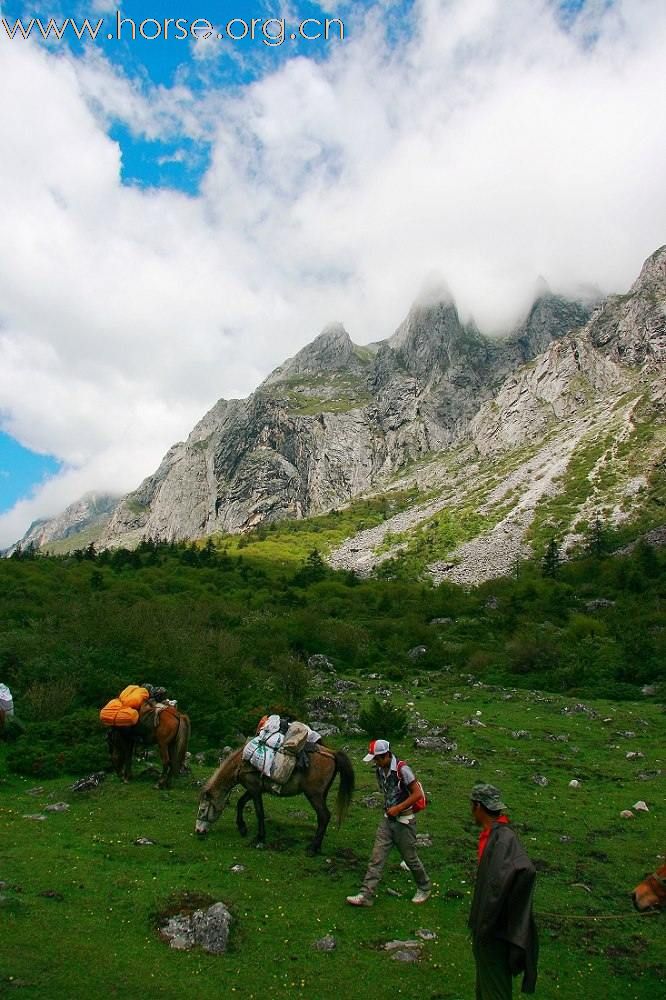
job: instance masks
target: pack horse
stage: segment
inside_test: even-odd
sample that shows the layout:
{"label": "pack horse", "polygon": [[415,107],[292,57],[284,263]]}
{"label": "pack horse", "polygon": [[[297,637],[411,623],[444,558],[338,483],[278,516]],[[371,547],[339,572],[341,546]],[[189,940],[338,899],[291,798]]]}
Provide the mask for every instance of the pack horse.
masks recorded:
{"label": "pack horse", "polygon": [[195,827],[196,834],[206,835],[210,827],[219,817],[227,804],[233,788],[240,784],[246,789],[238,801],[236,809],[236,824],[241,836],[247,836],[248,829],[243,817],[244,808],[249,801],[253,801],[258,824],[257,843],[265,842],[265,823],[262,793],[267,792],[285,797],[303,794],[315,811],[317,818],[317,829],[308,849],[311,854],[318,853],[332,815],[326,804],[327,794],[336,776],[340,777],[336,807],[338,825],[342,822],[350,804],[355,782],[354,772],[350,760],[342,750],[334,751],[318,744],[308,756],[310,765],[305,769],[296,768],[285,785],[276,786],[242,758],[243,748],[239,748],[226,757],[202,789]]}
{"label": "pack horse", "polygon": [[174,777],[178,775],[184,763],[190,735],[190,721],[188,716],[174,707],[168,706],[157,710],[151,706],[143,706],[140,712],[140,723],[134,727],[112,726],[108,732],[108,741],[113,767],[125,783],[130,780],[132,759],[137,742],[145,744],[157,744],[163,769],[156,788],[170,788]]}
{"label": "pack horse", "polygon": [[666,865],[663,865],[650,874],[633,890],[632,897],[634,905],[639,912],[666,908]]}

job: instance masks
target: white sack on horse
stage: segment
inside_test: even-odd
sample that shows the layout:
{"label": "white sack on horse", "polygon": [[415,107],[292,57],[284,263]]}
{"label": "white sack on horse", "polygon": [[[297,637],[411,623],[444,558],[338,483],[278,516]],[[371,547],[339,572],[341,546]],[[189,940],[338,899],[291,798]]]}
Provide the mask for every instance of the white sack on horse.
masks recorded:
{"label": "white sack on horse", "polygon": [[8,686],[3,683],[0,683],[0,710],[3,710],[6,718],[12,718],[14,714],[14,707],[12,694]]}

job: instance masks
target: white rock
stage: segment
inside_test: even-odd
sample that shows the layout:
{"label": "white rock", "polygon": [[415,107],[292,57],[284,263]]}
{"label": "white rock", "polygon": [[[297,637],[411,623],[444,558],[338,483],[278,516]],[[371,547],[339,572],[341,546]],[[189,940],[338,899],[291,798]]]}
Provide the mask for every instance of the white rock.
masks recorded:
{"label": "white rock", "polygon": [[572,779],[569,783],[569,787],[572,788],[577,789],[582,787],[582,783],[577,779]]}
{"label": "white rock", "polygon": [[649,812],[649,809],[645,801],[639,800],[634,804],[632,808],[637,811]]}
{"label": "white rock", "polygon": [[626,810],[621,811],[620,816],[625,819],[634,818],[634,813],[630,810],[626,809]]}

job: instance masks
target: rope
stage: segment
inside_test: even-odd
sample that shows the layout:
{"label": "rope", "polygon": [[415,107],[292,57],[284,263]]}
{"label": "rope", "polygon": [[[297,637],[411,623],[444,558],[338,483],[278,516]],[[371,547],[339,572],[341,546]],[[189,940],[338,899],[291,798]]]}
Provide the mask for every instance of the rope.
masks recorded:
{"label": "rope", "polygon": [[557,914],[540,912],[535,915],[537,919],[543,917],[554,919],[564,920],[585,921],[590,920],[594,921],[603,920],[616,920],[642,918],[659,915],[657,910],[651,910],[649,911],[624,914],[608,915],[581,915]]}

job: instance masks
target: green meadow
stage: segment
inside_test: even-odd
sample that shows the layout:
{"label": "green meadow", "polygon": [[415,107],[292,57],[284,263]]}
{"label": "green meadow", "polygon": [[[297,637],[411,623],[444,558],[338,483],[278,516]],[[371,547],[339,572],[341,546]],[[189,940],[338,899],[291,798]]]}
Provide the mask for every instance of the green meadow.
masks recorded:
{"label": "green meadow", "polygon": [[[236,995],[250,999],[281,991],[312,1000],[398,996],[462,1000],[473,996],[473,967],[466,924],[475,869],[477,831],[469,815],[469,789],[480,779],[500,786],[513,822],[539,870],[535,907],[542,940],[538,997],[653,999],[666,975],[663,916],[635,914],[629,892],[664,854],[664,552],[643,546],[624,558],[608,554],[612,538],[598,525],[586,557],[563,566],[527,564],[515,576],[471,590],[384,578],[366,581],[328,571],[312,542],[315,534],[330,544],[339,531],[334,518],[381,519],[386,511],[367,506],[311,524],[203,546],[142,546],[138,551],[0,560],[0,678],[11,686],[25,731],[0,742],[0,993],[11,997],[85,999],[101,994],[126,998]],[[203,842],[193,834],[200,783],[211,774],[224,744],[238,745],[267,708],[283,708],[307,720],[311,699],[337,698],[327,717],[341,732],[325,741],[348,752],[356,769],[357,787],[350,813],[339,830],[332,821],[320,857],[305,855],[315,818],[304,798],[266,798],[267,844],[261,851],[235,830],[233,803]],[[364,802],[375,790],[372,771],[360,762],[367,742],[352,719],[376,698],[403,712],[410,730],[395,741],[396,750],[413,764],[432,799],[418,826],[432,841],[421,853],[437,888],[426,905],[413,906],[411,878],[391,859],[373,909],[351,909],[344,898],[359,887],[381,811]],[[192,764],[169,792],[154,791],[154,760],[137,762],[134,783],[125,787],[111,774],[92,792],[72,792],[72,782],[109,764],[97,709],[128,683],[163,683],[192,719]],[[171,951],[158,934],[159,915],[180,909],[184,902],[224,901],[234,916],[227,954]],[[382,946],[390,940],[413,940],[420,928],[437,936],[422,942],[420,959],[412,964],[396,961]],[[456,752],[415,750],[414,737],[443,726]],[[307,664],[315,652],[331,658],[336,673],[316,674]],[[337,940],[334,952],[318,952],[312,945],[329,933]],[[624,820],[619,814],[642,799],[649,809]],[[47,804],[68,803],[64,812],[43,812]],[[256,826],[248,808],[250,839]]]}
{"label": "green meadow", "polygon": [[[419,818],[419,831],[433,838],[421,855],[437,887],[430,901],[421,907],[411,905],[412,883],[395,856],[389,864],[374,909],[357,910],[345,905],[344,896],[358,889],[380,812],[361,803],[375,791],[371,770],[360,762],[365,742],[338,737],[327,742],[347,749],[354,762],[358,785],[352,809],[340,830],[332,822],[319,858],[304,854],[315,818],[304,798],[267,798],[267,847],[261,851],[238,836],[232,804],[203,842],[193,832],[200,781],[211,773],[212,767],[195,767],[168,792],[155,791],[140,762],[130,787],[109,775],[98,789],[75,794],[69,777],[36,781],[5,773],[1,785],[2,868],[0,988],[10,996],[88,998],[102,991],[109,996],[216,997],[223,991],[254,999],[282,989],[297,997],[388,996],[462,999],[473,995],[473,970],[465,925],[474,873],[477,832],[469,817],[468,790],[476,780],[492,781],[501,787],[514,824],[539,869],[536,903],[541,949],[539,997],[647,998],[655,996],[666,972],[663,916],[641,916],[633,912],[629,892],[663,850],[664,715],[656,705],[596,701],[585,705],[594,713],[561,714],[576,703],[558,696],[466,686],[462,679],[419,677],[395,685],[395,700],[433,725],[446,725],[461,754],[479,763],[472,767],[452,763],[451,754],[412,750],[412,737],[403,737],[395,746],[413,763],[433,802]],[[229,950],[223,957],[172,951],[159,938],[155,921],[183,893],[199,893],[224,902],[234,915]],[[411,940],[421,927],[438,935],[422,944],[422,958],[412,965],[394,961],[381,945],[393,939]],[[42,820],[27,819],[55,800],[69,802],[70,809]],[[627,821],[618,814],[642,798],[651,810]],[[336,951],[321,954],[311,946],[327,933],[336,937]],[[368,695],[383,681],[362,681]],[[549,779],[546,788],[534,783],[535,773]],[[579,789],[568,788],[572,777],[582,782]],[[155,841],[153,845],[136,845],[140,837]],[[256,827],[249,809],[250,837]],[[626,760],[632,750],[645,756]],[[471,718],[484,725],[464,725]]]}

